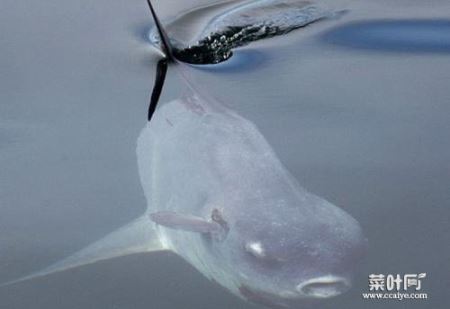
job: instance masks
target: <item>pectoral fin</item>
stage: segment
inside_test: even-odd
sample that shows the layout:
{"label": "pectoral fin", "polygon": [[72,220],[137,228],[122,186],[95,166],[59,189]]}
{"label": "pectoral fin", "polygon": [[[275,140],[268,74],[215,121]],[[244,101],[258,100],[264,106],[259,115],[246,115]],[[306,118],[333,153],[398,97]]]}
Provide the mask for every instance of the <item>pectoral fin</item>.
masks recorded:
{"label": "pectoral fin", "polygon": [[151,220],[160,225],[166,227],[185,231],[201,233],[216,233],[222,230],[221,226],[215,222],[206,220],[200,217],[173,212],[167,211],[161,211],[150,214]]}
{"label": "pectoral fin", "polygon": [[147,216],[143,216],[128,224],[70,256],[42,270],[22,278],[0,285],[0,287],[48,275],[54,273],[81,266],[94,263],[99,261],[132,254],[146,252],[164,250],[166,249],[159,240],[154,230],[154,224],[149,220]]}

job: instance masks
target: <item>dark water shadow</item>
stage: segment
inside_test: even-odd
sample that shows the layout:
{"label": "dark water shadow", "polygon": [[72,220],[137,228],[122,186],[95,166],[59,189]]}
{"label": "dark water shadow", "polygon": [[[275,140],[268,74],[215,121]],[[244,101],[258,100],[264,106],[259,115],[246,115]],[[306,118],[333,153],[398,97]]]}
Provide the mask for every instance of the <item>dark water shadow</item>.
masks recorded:
{"label": "dark water shadow", "polygon": [[233,55],[226,61],[220,63],[214,64],[200,64],[202,65],[186,64],[196,69],[217,73],[236,73],[247,72],[252,71],[259,68],[264,65],[264,64],[269,57],[266,53],[252,49],[245,49],[243,50],[237,50],[233,51]]}
{"label": "dark water shadow", "polygon": [[426,53],[450,53],[450,19],[402,19],[400,20],[377,20],[358,22],[353,22],[331,30],[326,33],[319,39],[327,43],[352,48],[391,52]]}
{"label": "dark water shadow", "polygon": [[[213,64],[194,64],[184,63],[191,66],[196,69],[218,73],[236,73],[252,71],[260,67],[270,58],[268,54],[258,50],[249,48],[239,49],[233,50],[232,55],[227,61]],[[159,49],[159,47],[153,44],[149,39],[149,34],[153,26],[146,24],[140,24],[130,28],[130,32],[137,41],[144,44],[149,45],[153,48]],[[143,65],[151,67],[154,65],[154,58],[147,58],[142,61]]]}

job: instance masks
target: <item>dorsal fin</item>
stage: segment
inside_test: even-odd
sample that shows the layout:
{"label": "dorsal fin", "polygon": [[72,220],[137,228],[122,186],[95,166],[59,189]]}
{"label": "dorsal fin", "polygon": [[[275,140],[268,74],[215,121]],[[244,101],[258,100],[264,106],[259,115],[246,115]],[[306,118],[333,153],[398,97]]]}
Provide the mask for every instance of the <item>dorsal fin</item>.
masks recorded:
{"label": "dorsal fin", "polygon": [[149,7],[156,26],[162,42],[162,46],[167,58],[170,60],[174,60],[173,54],[173,50],[170,42],[168,38],[167,34],[162,26],[161,22],[160,22],[152,5],[151,0],[147,0],[148,5]]}
{"label": "dorsal fin", "polygon": [[168,66],[168,62],[166,58],[162,58],[164,59],[159,60],[157,64],[157,68],[156,72],[155,81],[152,92],[149,105],[148,111],[148,115],[147,120],[150,121],[156,109],[162,90],[165,80]]}
{"label": "dorsal fin", "polygon": [[157,65],[157,68],[154,86],[153,89],[150,100],[148,112],[148,121],[150,121],[156,109],[162,90],[165,80],[168,65],[168,61],[172,61],[175,59],[173,55],[173,49],[166,33],[161,23],[158,18],[151,2],[151,0],[147,0],[148,5],[150,10],[156,26],[162,43],[162,48],[166,58],[160,60]]}

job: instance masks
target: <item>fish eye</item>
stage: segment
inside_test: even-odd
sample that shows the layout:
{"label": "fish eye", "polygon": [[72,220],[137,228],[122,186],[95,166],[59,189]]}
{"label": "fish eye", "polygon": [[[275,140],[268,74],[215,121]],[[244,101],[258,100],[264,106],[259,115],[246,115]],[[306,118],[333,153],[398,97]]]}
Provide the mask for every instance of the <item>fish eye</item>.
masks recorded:
{"label": "fish eye", "polygon": [[252,264],[260,270],[262,266],[266,270],[271,270],[275,271],[280,269],[284,264],[284,260],[278,257],[274,256],[270,254],[262,243],[258,241],[253,241],[245,243],[244,248],[246,254],[250,257]]}
{"label": "fish eye", "polygon": [[266,257],[266,253],[264,248],[261,242],[256,242],[247,242],[244,247],[246,251],[247,252],[258,258],[262,258]]}

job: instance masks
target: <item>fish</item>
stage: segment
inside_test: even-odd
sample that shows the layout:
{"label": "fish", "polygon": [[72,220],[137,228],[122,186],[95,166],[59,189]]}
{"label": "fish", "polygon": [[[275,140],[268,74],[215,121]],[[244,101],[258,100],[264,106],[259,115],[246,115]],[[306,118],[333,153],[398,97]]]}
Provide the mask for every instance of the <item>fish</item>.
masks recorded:
{"label": "fish", "polygon": [[217,283],[241,299],[272,308],[292,308],[307,301],[334,297],[350,289],[356,266],[363,260],[367,250],[367,240],[358,222],[342,209],[303,188],[282,163],[255,124],[240,115],[189,81],[189,68],[176,60],[166,34],[148,0],[149,7],[161,34],[166,70],[169,63],[184,78],[189,90],[180,98],[157,106],[154,98],[159,97],[165,74],[156,74],[163,79],[156,81],[151,101],[155,110],[137,140],[136,154],[140,180],[147,202],[147,209],[140,217],[76,253],[40,271],[5,284],[9,285],[109,259],[139,253],[149,253],[159,251],[171,251],[188,262],[208,279]]}
{"label": "fish", "polygon": [[192,92],[179,99],[162,105],[139,137],[137,152],[141,180],[148,202],[148,215],[154,224],[162,246],[182,257],[209,279],[216,282],[243,299],[270,307],[290,308],[303,300],[327,298],[344,293],[351,287],[352,273],[365,254],[367,243],[359,223],[340,208],[304,189],[282,164],[269,144],[253,123],[208,97],[197,92]]}

